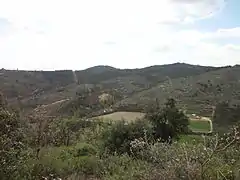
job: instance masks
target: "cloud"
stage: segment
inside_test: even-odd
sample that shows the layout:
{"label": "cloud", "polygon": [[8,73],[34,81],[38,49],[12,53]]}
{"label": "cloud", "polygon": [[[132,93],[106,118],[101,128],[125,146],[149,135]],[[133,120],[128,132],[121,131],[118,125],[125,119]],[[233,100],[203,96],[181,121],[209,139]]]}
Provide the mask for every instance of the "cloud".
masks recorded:
{"label": "cloud", "polygon": [[228,44],[224,46],[223,49],[232,50],[233,51],[240,52],[240,45],[239,45]]}
{"label": "cloud", "polygon": [[12,30],[12,25],[10,21],[7,20],[9,19],[4,18],[0,18],[0,36],[5,36],[10,33],[13,29]]}
{"label": "cloud", "polygon": [[175,3],[179,12],[179,17],[186,23],[193,22],[197,20],[201,20],[202,19],[211,17],[222,10],[225,6],[226,3],[225,0],[169,0],[174,3]]}
{"label": "cloud", "polygon": [[226,38],[240,38],[240,27],[234,27],[236,28],[223,29],[219,29],[215,32],[211,33],[207,33],[205,34],[205,38],[219,39]]}
{"label": "cloud", "polygon": [[170,46],[168,45],[161,45],[163,46],[159,46],[155,48],[154,49],[153,51],[157,53],[165,53],[173,51],[172,50]]}
{"label": "cloud", "polygon": [[10,26],[11,24],[8,20],[4,18],[0,18],[0,25],[1,29],[7,27],[5,26]]}
{"label": "cloud", "polygon": [[[169,35],[167,43],[161,43],[153,48],[153,51],[157,51],[161,56],[161,57],[169,60],[169,62],[176,61],[183,61],[189,63],[195,64],[219,66],[240,64],[240,43],[239,28],[232,28],[228,29],[220,29],[216,31],[206,33],[196,30],[180,30]],[[167,54],[163,51],[161,51],[161,47],[167,46]],[[225,40],[220,43],[222,39]],[[234,37],[235,41],[233,41]],[[238,41],[236,41],[237,37]]]}
{"label": "cloud", "polygon": [[107,41],[103,43],[106,45],[116,45],[116,42],[112,41]]}
{"label": "cloud", "polygon": [[227,41],[224,45],[219,45],[216,41],[221,36],[228,36],[232,33],[228,29],[205,33],[195,29],[184,30],[179,28],[176,24],[182,24],[193,23],[206,17],[210,18],[218,12],[224,7],[224,0],[216,0],[189,1],[165,0],[93,0],[50,0],[23,0],[19,1],[15,0],[0,0],[0,17],[11,23],[6,26],[14,29],[14,31],[7,30],[9,36],[0,37],[0,61],[2,66],[6,68],[33,69],[83,69],[93,65],[106,64],[122,68],[127,68],[142,67],[155,64],[171,63],[182,60],[189,63],[211,65],[216,65],[228,63],[225,59],[230,59],[232,64],[239,62],[240,56],[238,49],[234,51],[225,45],[232,45],[231,41]]}

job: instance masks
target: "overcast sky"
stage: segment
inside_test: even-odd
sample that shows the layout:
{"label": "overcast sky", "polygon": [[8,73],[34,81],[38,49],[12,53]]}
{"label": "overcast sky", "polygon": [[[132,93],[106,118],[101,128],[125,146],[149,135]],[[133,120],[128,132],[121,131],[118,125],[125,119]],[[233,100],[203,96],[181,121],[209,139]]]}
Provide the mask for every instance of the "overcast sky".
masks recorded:
{"label": "overcast sky", "polygon": [[182,62],[194,64],[218,66],[240,64],[240,22],[238,10],[240,4],[240,0],[229,0],[225,2],[224,0],[0,0],[0,68],[14,69],[37,70],[71,69],[76,70],[82,69],[97,65],[108,65],[120,68],[136,68],[159,64],[167,64],[177,62]]}

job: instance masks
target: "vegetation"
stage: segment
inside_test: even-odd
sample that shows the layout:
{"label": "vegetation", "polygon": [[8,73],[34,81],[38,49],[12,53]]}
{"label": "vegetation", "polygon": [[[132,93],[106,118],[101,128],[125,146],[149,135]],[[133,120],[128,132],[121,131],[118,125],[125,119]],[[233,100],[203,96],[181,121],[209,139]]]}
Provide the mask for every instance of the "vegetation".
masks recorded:
{"label": "vegetation", "polygon": [[[0,70],[0,89],[7,97],[10,105],[16,108],[24,109],[24,113],[26,114],[40,105],[47,105],[59,101],[69,99],[69,102],[63,104],[61,103],[58,104],[63,110],[57,113],[63,115],[63,114],[72,115],[72,109],[76,109],[77,103],[86,112],[80,113],[84,115],[88,113],[86,103],[93,103],[96,98],[95,94],[101,95],[102,94],[107,93],[114,96],[114,103],[113,108],[117,110],[125,111],[129,109],[131,103],[118,103],[123,99],[131,97],[137,93],[157,86],[160,83],[170,79],[175,79],[183,77],[187,78],[198,75],[217,70],[219,68],[198,66],[186,64],[177,63],[175,64],[148,67],[141,69],[118,69],[106,66],[99,66],[80,71],[71,71],[67,70],[59,71],[30,71],[6,70],[4,69]],[[84,94],[85,98],[83,105],[78,101],[79,95]],[[132,107],[131,111],[137,111],[145,109],[141,106],[139,107]],[[133,103],[139,103],[135,99]],[[55,116],[57,112],[52,112]],[[97,111],[102,110],[99,107]]]}
{"label": "vegetation", "polygon": [[227,126],[232,125],[239,121],[240,119],[240,105],[236,104],[231,104],[228,102],[219,102],[221,103],[217,104],[214,116],[214,120],[215,124]]}
{"label": "vegetation", "polygon": [[[178,63],[173,65],[155,66],[141,69],[129,70],[123,70],[100,66],[81,71],[32,72],[0,70],[0,88],[7,97],[5,97],[0,93],[0,179],[7,180],[43,180],[63,179],[70,180],[84,179],[89,180],[140,180],[163,180],[167,179],[178,180],[194,180],[225,179],[234,180],[240,178],[240,147],[239,70],[239,66],[218,68],[196,66]],[[208,121],[194,120],[188,115],[193,113],[209,117],[213,121],[214,133],[204,135],[202,131],[210,130]],[[127,114],[124,119],[118,118],[122,115],[119,110]],[[193,130],[201,132],[193,134]],[[105,122],[106,117],[110,120]]]}
{"label": "vegetation", "polygon": [[4,100],[0,100],[0,128],[1,126],[0,135],[0,161],[1,165],[0,174],[1,179],[13,179],[17,172],[20,168],[23,162],[22,151],[25,147],[23,142],[24,136],[23,132],[21,130],[21,125],[19,119],[19,117],[14,113],[9,111],[6,107],[3,101]]}
{"label": "vegetation", "polygon": [[123,121],[119,121],[115,123],[113,123],[111,127],[105,131],[103,135],[104,142],[104,148],[108,149],[110,153],[114,153],[116,152],[121,154],[126,153],[131,154],[131,150],[130,148],[131,142],[135,140],[136,139],[142,139],[140,138],[150,139],[153,133],[153,130],[151,126],[147,121],[143,120],[136,120],[138,121],[127,123],[129,122]]}
{"label": "vegetation", "polygon": [[[110,179],[149,179],[153,180],[162,179],[184,179],[188,180],[219,179],[235,179],[239,178],[240,158],[239,150],[240,146],[240,125],[235,126],[227,133],[222,135],[202,136],[188,134],[188,118],[176,107],[174,99],[169,99],[164,106],[157,106],[147,113],[147,115],[141,119],[134,121],[118,121],[114,123],[98,120],[91,120],[75,117],[65,119],[63,118],[51,120],[39,114],[35,114],[35,120],[27,123],[22,123],[21,117],[9,109],[5,104],[1,102],[0,117],[1,128],[0,155],[1,166],[0,175],[0,179],[28,179],[32,180],[41,179]],[[170,136],[171,143],[168,142]]]}
{"label": "vegetation", "polygon": [[155,138],[159,140],[159,138],[165,142],[169,140],[171,141],[173,137],[174,138],[178,138],[179,134],[183,134],[188,132],[189,130],[188,128],[189,120],[185,114],[177,109],[175,100],[173,99],[168,99],[168,100],[165,104],[165,105],[161,110],[157,103],[157,107],[152,110],[148,113],[147,112],[146,118],[150,120],[153,126],[154,134]]}
{"label": "vegetation", "polygon": [[[141,119],[146,115],[145,113],[137,112],[114,112],[112,113],[95,117],[92,119],[100,119],[104,121],[113,121],[111,122],[119,121],[123,120],[131,122],[131,121],[135,121],[139,119]],[[208,117],[207,121],[206,119],[202,119],[202,117],[198,118],[200,119],[195,119],[191,117],[192,118],[188,118],[189,122],[189,129],[194,132],[200,132],[207,133],[211,131],[210,119]]]}
{"label": "vegetation", "polygon": [[164,102],[163,100],[167,98],[173,98],[177,100],[178,106],[180,108],[187,111],[188,115],[189,114],[193,113],[205,116],[212,116],[213,107],[222,102],[227,102],[232,105],[239,105],[240,103],[239,96],[240,98],[240,87],[239,82],[240,78],[239,74],[240,70],[239,66],[232,67],[228,67],[212,71],[198,75],[178,78],[170,79],[159,83],[158,85],[148,89],[135,94],[125,99],[117,104],[135,105],[139,106],[144,107],[148,104],[152,104],[157,97],[162,105]]}

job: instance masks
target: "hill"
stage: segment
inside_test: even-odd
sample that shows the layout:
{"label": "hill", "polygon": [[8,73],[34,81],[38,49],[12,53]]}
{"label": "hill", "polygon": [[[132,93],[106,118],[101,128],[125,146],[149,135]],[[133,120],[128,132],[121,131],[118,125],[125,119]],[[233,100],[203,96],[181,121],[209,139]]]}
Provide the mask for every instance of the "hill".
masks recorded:
{"label": "hill", "polygon": [[[79,108],[87,114],[89,115],[93,109],[96,113],[99,109],[101,113],[102,106],[100,106],[96,98],[102,93],[108,93],[114,95],[115,103],[116,103],[126,98],[128,98],[139,92],[149,89],[166,80],[170,78],[175,78],[193,76],[208,72],[217,69],[213,67],[206,67],[179,63],[167,65],[155,66],[139,69],[117,69],[112,67],[106,66],[98,66],[94,67],[81,71],[77,71],[76,74],[78,78],[78,84],[81,85],[85,84],[87,87],[84,91],[84,87],[78,94],[81,94],[81,97],[76,97],[72,100],[60,110],[63,112],[69,111],[69,109],[74,109],[74,111]],[[83,99],[83,93],[85,97]]]}
{"label": "hill", "polygon": [[169,97],[175,98],[181,108],[186,109],[191,112],[210,115],[212,111],[213,106],[217,104],[222,101],[227,101],[233,104],[240,104],[240,66],[236,66],[232,67],[228,67],[208,72],[195,76],[191,76],[172,79],[169,79],[161,83],[154,87],[144,91],[135,94],[131,97],[124,99],[115,106],[122,106],[137,105],[142,107],[149,103],[153,103],[157,98],[160,102],[164,102],[165,99]]}
{"label": "hill", "polygon": [[76,71],[76,74],[80,83],[82,84],[86,83],[95,84],[103,81],[112,80],[118,77],[123,77],[136,76],[145,77],[148,81],[153,82],[159,82],[163,80],[168,76],[172,78],[196,75],[198,74],[217,69],[214,67],[207,67],[182,63],[174,63],[176,64],[160,65],[152,66],[144,68],[138,69],[118,69],[113,67],[107,66],[97,66],[89,68],[85,70],[80,71]]}
{"label": "hill", "polygon": [[73,75],[72,71],[26,71],[10,70],[6,70],[2,69],[0,72],[0,88],[4,95],[7,97],[9,104],[13,105],[17,105],[21,104],[25,108],[33,108],[41,104],[46,104],[51,103],[55,101],[60,100],[66,96],[68,96],[67,90],[72,88],[68,88],[74,83]]}
{"label": "hill", "polygon": [[[180,105],[194,112],[198,112],[209,113],[212,105],[217,101],[222,100],[238,100],[238,76],[239,66],[231,67],[220,67],[220,68],[186,64],[182,63],[174,63],[176,64],[159,65],[138,69],[120,69],[109,66],[97,66],[79,71],[64,70],[60,71],[36,71],[0,70],[0,89],[7,98],[8,102],[11,106],[20,107],[26,111],[30,111],[43,104],[45,108],[48,104],[60,105],[60,114],[77,110],[84,111],[83,115],[96,111],[102,110],[103,106],[99,105],[98,98],[102,93],[107,93],[114,96],[114,109],[127,110],[136,110],[143,109],[143,107],[157,98],[161,101],[171,96],[177,99]],[[235,90],[234,95],[229,92]],[[63,105],[58,102],[64,102]],[[53,109],[59,109],[56,107]]]}

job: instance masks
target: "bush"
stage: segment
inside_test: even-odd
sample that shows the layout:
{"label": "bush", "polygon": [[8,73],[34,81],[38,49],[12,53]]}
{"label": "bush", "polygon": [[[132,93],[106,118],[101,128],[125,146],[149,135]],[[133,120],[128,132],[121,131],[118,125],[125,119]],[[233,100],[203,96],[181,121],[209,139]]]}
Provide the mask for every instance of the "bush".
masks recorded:
{"label": "bush", "polygon": [[116,155],[105,155],[107,156],[102,159],[102,164],[103,168],[102,173],[103,171],[103,176],[102,174],[103,179],[112,180],[140,180],[138,179],[145,180],[143,179],[148,180],[150,176],[149,177],[150,167],[151,167],[147,162],[139,160],[140,159],[135,159],[127,154],[124,154],[120,156]]}
{"label": "bush", "polygon": [[240,122],[240,105],[232,105],[227,102],[221,102],[216,105],[216,107],[213,122],[217,125],[226,129],[227,129],[227,127],[231,126],[237,123],[238,122]]}
{"label": "bush", "polygon": [[189,131],[188,127],[189,123],[188,117],[182,112],[177,109],[175,100],[173,99],[168,99],[168,100],[165,104],[165,105],[161,110],[159,106],[158,106],[152,109],[147,113],[146,118],[152,122],[154,134],[155,139],[161,139],[163,142],[172,141],[172,138],[179,138],[180,133],[181,134],[185,134]]}
{"label": "bush", "polygon": [[85,129],[89,129],[92,131],[96,128],[97,124],[97,123],[93,121],[89,121],[72,117],[73,118],[65,119],[55,119],[51,121],[46,120],[43,118],[39,119],[39,121],[36,126],[32,126],[31,132],[28,130],[30,135],[29,142],[32,146],[50,146],[48,145],[55,146],[70,146],[76,144],[82,134],[85,130]]}
{"label": "bush", "polygon": [[97,153],[97,151],[94,146],[89,144],[83,143],[80,144],[79,142],[75,147],[76,151],[76,156],[87,156],[96,155]]}
{"label": "bush", "polygon": [[61,178],[65,178],[70,175],[75,173],[83,175],[84,174],[96,174],[98,165],[97,166],[97,161],[95,162],[98,158],[96,158],[96,150],[92,145],[84,143],[78,143],[77,145],[73,146],[48,147],[42,148],[39,154],[39,158],[37,159],[33,156],[29,157],[29,160],[22,166],[24,172],[20,179],[42,179],[42,177],[53,179],[58,177]]}
{"label": "bush", "polygon": [[135,122],[131,122],[129,123],[123,120],[124,121],[119,121],[115,123],[113,123],[111,127],[105,131],[103,135],[104,147],[111,153],[112,153],[116,152],[121,154],[126,152],[129,154],[131,154],[130,148],[130,144],[133,140],[141,138],[146,139],[151,139],[152,132],[152,128],[149,122],[144,120],[136,120]]}
{"label": "bush", "polygon": [[239,149],[240,135],[239,126],[237,126],[228,134],[224,136],[218,136],[218,135],[206,137],[203,136],[203,140],[198,143],[199,144],[189,142],[187,143],[183,143],[175,142],[171,144],[156,142],[158,143],[150,144],[146,143],[147,147],[142,149],[138,154],[138,158],[148,162],[152,165],[151,170],[147,173],[151,173],[150,179],[183,179],[190,180],[194,179],[198,180],[207,179],[238,179],[240,176],[240,156]]}
{"label": "bush", "polygon": [[25,147],[24,143],[23,142],[23,138],[24,138],[19,117],[15,113],[11,112],[4,107],[0,107],[0,158],[0,162],[1,166],[0,171],[0,179],[13,179],[16,175],[17,172],[25,160],[25,158],[22,152]]}

